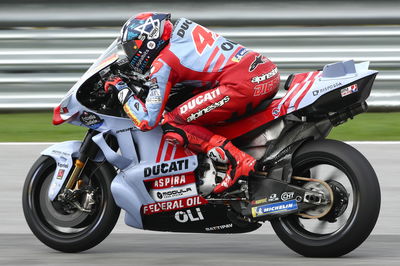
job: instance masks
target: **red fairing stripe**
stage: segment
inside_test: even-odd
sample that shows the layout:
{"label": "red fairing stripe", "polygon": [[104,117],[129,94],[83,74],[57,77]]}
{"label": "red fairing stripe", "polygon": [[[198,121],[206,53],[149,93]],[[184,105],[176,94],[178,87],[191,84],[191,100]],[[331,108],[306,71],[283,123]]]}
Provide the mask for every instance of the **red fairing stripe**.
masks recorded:
{"label": "red fairing stripe", "polygon": [[318,72],[318,71],[313,73],[310,79],[310,83],[301,95],[297,100],[295,104],[295,109],[297,110],[299,105],[301,101],[310,89],[316,80],[321,74],[322,76],[322,72]]}
{"label": "red fairing stripe", "polygon": [[55,107],[53,111],[53,125],[57,125],[61,124],[65,122],[66,121],[62,119],[60,113],[61,105],[60,105],[56,107]]}
{"label": "red fairing stripe", "polygon": [[149,215],[157,213],[170,211],[187,208],[193,207],[206,204],[208,203],[208,201],[202,197],[198,196],[193,196],[195,197],[190,197],[171,201],[159,202],[141,206],[144,215]]}

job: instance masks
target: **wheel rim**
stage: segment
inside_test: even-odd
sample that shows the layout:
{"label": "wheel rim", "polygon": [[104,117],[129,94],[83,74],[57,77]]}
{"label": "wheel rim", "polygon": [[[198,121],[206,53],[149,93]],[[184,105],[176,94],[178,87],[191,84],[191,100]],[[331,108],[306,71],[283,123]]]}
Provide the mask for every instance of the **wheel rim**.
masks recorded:
{"label": "wheel rim", "polygon": [[320,158],[308,158],[295,163],[293,171],[294,175],[305,176],[327,182],[333,180],[339,183],[345,188],[348,195],[348,202],[346,210],[338,217],[336,222],[331,223],[322,219],[307,219],[294,215],[280,219],[287,231],[294,232],[303,237],[312,240],[320,240],[332,237],[347,230],[351,225],[355,218],[359,202],[359,196],[356,191],[358,191],[353,173],[335,160],[328,158]]}
{"label": "wheel rim", "polygon": [[95,228],[98,222],[104,214],[106,199],[105,200],[106,195],[103,190],[102,180],[99,180],[94,174],[91,178],[92,185],[99,188],[95,198],[97,203],[94,207],[94,212],[90,214],[84,213],[78,210],[70,214],[63,213],[54,205],[58,203],[56,199],[52,204],[48,197],[48,191],[55,169],[54,160],[52,164],[44,163],[40,166],[31,179],[29,193],[29,206],[32,213],[32,216],[41,228],[50,235],[66,239],[78,237],[87,233]]}

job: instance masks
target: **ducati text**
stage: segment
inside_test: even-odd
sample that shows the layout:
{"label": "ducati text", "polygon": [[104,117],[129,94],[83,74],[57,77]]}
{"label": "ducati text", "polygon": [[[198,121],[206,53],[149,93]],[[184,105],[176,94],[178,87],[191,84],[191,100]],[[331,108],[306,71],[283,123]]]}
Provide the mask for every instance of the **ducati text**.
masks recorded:
{"label": "ducati text", "polygon": [[184,170],[189,168],[189,162],[188,158],[183,160],[179,160],[166,163],[163,163],[157,164],[151,167],[148,167],[144,168],[144,177],[154,176],[162,174],[167,174],[172,172]]}

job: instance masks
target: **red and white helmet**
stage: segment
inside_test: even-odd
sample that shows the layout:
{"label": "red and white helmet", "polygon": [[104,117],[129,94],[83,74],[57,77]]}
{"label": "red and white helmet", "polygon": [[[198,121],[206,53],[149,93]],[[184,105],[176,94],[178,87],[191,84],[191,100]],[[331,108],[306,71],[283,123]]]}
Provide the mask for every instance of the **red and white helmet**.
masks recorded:
{"label": "red and white helmet", "polygon": [[170,13],[150,13],[141,13],[128,20],[124,25],[121,30],[120,43],[124,51],[128,58],[130,65],[134,71],[143,74],[147,72],[155,58],[159,55],[160,51],[168,44],[171,34],[173,26],[170,20]]}

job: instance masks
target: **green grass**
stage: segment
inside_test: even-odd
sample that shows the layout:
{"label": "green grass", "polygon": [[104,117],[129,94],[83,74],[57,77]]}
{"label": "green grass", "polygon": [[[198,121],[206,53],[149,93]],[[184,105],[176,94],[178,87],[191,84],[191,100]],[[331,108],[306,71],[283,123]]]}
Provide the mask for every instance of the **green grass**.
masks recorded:
{"label": "green grass", "polygon": [[63,124],[55,127],[52,123],[52,111],[44,112],[36,113],[38,112],[26,113],[6,113],[0,114],[0,142],[57,142],[67,140],[82,140],[87,130],[82,127],[75,126],[68,124]]}
{"label": "green grass", "polygon": [[337,127],[333,128],[329,137],[329,138],[341,140],[356,140],[365,141],[369,140],[374,141],[379,141],[400,140],[400,113],[396,112],[391,113],[366,113],[356,116],[353,120],[349,120],[345,123]]}
{"label": "green grass", "polygon": [[[54,126],[52,124],[52,113],[50,112],[28,113],[6,113],[0,114],[0,142],[55,142],[67,140],[82,140],[86,132],[86,128],[65,124]],[[400,113],[366,113],[358,116],[344,124],[334,128],[328,138],[343,140],[400,140]]]}

